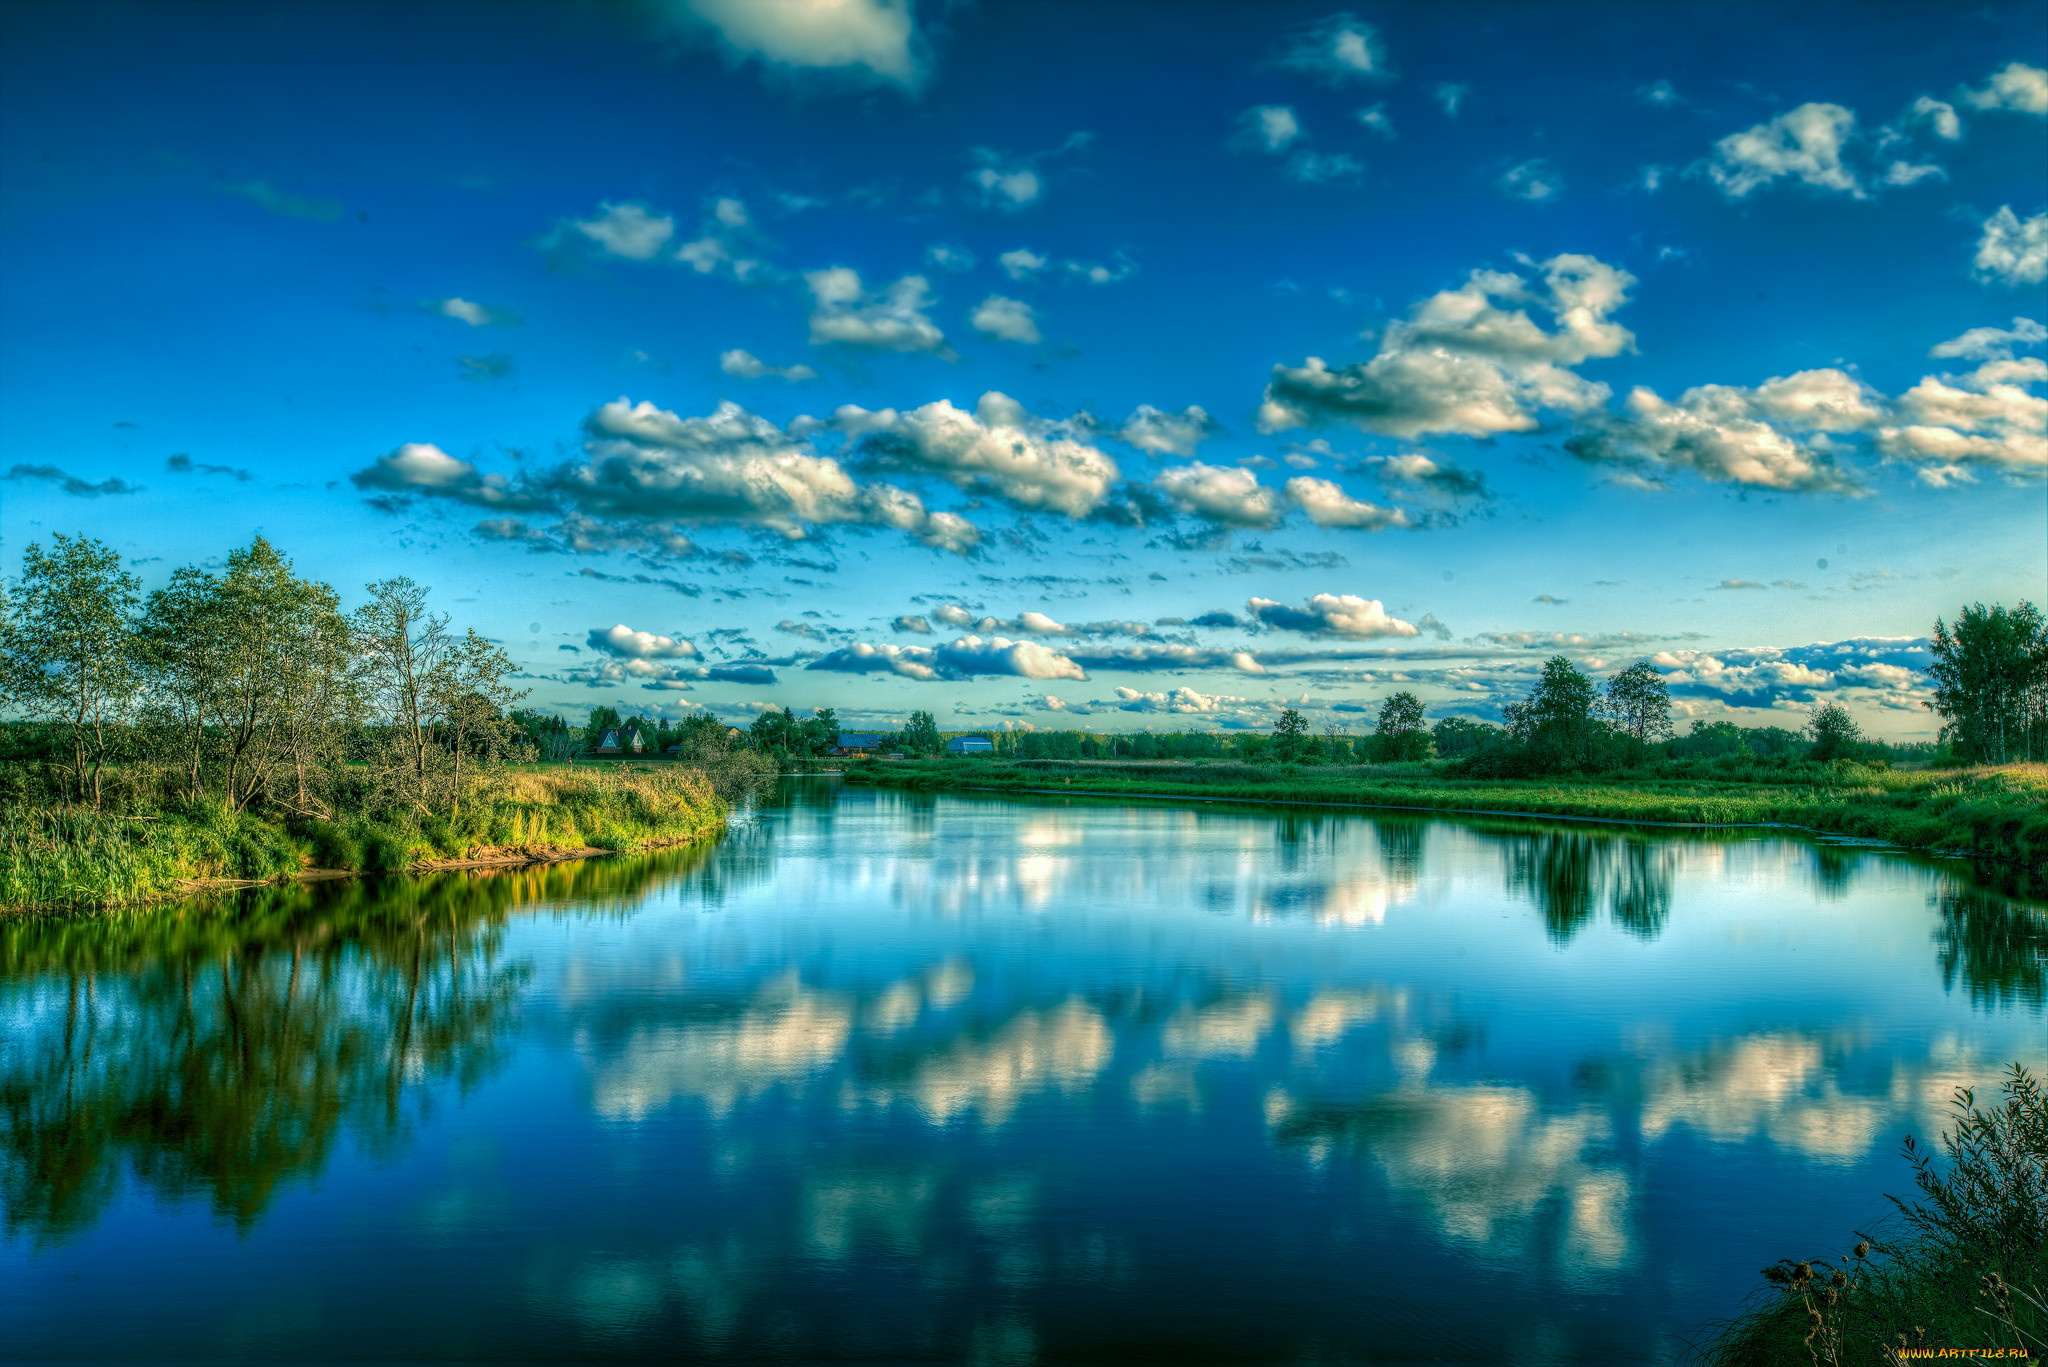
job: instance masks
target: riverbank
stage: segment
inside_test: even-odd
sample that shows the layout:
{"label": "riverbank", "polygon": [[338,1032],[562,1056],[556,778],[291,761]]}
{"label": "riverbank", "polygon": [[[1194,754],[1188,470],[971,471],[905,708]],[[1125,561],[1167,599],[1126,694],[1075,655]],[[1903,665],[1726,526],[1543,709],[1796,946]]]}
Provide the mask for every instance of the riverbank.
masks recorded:
{"label": "riverbank", "polygon": [[546,863],[680,843],[722,827],[730,807],[701,770],[663,767],[652,771],[592,770],[499,773],[480,780],[454,815],[344,816],[331,821],[231,812],[216,804],[142,812],[48,811],[15,806],[0,808],[0,911],[105,907],[158,900],[203,890],[346,876],[364,872],[412,872]]}
{"label": "riverbank", "polygon": [[1820,833],[1892,843],[1906,848],[2003,860],[2038,868],[2048,861],[2048,764],[1962,770],[1899,771],[1850,765],[1729,766],[1726,776],[1579,778],[1492,780],[1455,778],[1435,763],[1328,767],[972,759],[858,762],[844,774],[848,783],[926,791],[980,791],[1227,800],[1254,803],[1331,805],[1479,815],[1530,815],[1697,826],[1790,826]]}

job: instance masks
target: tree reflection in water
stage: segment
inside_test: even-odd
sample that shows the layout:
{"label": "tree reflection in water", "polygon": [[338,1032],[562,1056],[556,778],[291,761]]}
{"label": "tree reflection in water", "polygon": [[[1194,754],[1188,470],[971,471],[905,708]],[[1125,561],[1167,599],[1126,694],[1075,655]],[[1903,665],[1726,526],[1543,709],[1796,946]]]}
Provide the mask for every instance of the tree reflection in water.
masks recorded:
{"label": "tree reflection in water", "polygon": [[0,924],[0,1197],[7,1236],[54,1244],[88,1229],[120,1191],[124,1170],[164,1200],[207,1194],[217,1215],[246,1231],[255,1225],[283,1185],[319,1174],[345,1128],[374,1152],[397,1148],[423,1113],[428,1083],[452,1079],[466,1090],[493,1071],[529,970],[500,956],[504,924],[514,912],[553,906],[619,914],[642,901],[652,882],[686,873],[703,861],[708,845],[651,856],[503,870],[267,888],[189,904],[107,916],[23,919]]}
{"label": "tree reflection in water", "polygon": [[2042,910],[1968,884],[1952,882],[1940,889],[1934,901],[1942,920],[1934,936],[1944,987],[1951,990],[1960,975],[1975,1005],[2000,1009],[2022,1002],[2038,1010],[2048,1001],[2048,917]]}
{"label": "tree reflection in water", "polygon": [[1561,945],[1569,942],[1592,917],[1604,897],[1614,923],[1639,939],[1655,939],[1663,929],[1670,911],[1676,859],[1667,841],[1575,830],[1553,830],[1506,840],[1508,893],[1533,900],[1542,912],[1550,939]]}

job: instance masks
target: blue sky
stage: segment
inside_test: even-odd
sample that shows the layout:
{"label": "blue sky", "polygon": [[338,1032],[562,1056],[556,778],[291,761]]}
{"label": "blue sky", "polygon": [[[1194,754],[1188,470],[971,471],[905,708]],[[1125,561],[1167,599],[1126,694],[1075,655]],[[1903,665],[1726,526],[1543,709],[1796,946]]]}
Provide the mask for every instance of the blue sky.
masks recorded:
{"label": "blue sky", "polygon": [[665,2],[609,5],[8,5],[0,22],[0,551],[64,530],[107,538],[149,583],[263,533],[354,604],[365,581],[405,572],[514,652],[542,706],[726,715],[823,705],[875,725],[924,707],[949,726],[1266,727],[1282,705],[1354,730],[1401,686],[1445,712],[1492,716],[1560,648],[1599,673],[1648,655],[1667,673],[1682,714],[1796,726],[1816,698],[1840,698],[1880,735],[1930,734],[1914,673],[1934,619],[1969,601],[2040,600],[2047,571],[2048,18],[2039,5],[1122,5]]}

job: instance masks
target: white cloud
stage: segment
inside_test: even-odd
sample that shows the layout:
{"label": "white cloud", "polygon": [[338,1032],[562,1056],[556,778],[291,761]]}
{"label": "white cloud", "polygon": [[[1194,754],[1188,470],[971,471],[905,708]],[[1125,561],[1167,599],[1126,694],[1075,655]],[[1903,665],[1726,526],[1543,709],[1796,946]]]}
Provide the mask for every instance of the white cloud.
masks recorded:
{"label": "white cloud", "polygon": [[2024,317],[2014,317],[2011,330],[1988,327],[1973,328],[1954,338],[1933,347],[1928,354],[1935,358],[1960,358],[1984,361],[2012,359],[2015,348],[2040,344],[2048,340],[2048,328],[2038,321]]}
{"label": "white cloud", "polygon": [[1042,197],[1044,187],[1042,179],[1032,166],[1005,158],[991,149],[979,148],[973,153],[979,164],[969,173],[968,180],[977,188],[982,205],[1010,212],[1018,211]]}
{"label": "white cloud", "polygon": [[1730,198],[1740,198],[1771,181],[1790,176],[1815,187],[1847,193],[1861,199],[1865,193],[1841,157],[1846,143],[1855,133],[1856,114],[1844,107],[1828,103],[1809,102],[1746,130],[1721,138],[1706,168],[1707,175]]}
{"label": "white cloud", "polygon": [[1278,65],[1314,75],[1336,85],[1355,80],[1385,81],[1392,78],[1381,37],[1373,27],[1346,13],[1335,14],[1300,30],[1284,43]]}
{"label": "white cloud", "polygon": [[1154,456],[1174,455],[1192,457],[1198,445],[1216,431],[1217,424],[1203,408],[1191,405],[1178,414],[1160,410],[1150,405],[1140,405],[1117,430],[1117,436],[1138,449]]}
{"label": "white cloud", "polygon": [[1623,413],[1588,415],[1564,446],[1582,460],[1653,470],[1690,470],[1711,480],[1782,491],[1854,493],[1860,488],[1849,474],[1835,466],[1824,446],[1802,445],[1770,425],[1769,418],[1822,431],[1855,430],[1882,416],[1858,382],[1838,371],[1814,371],[1772,380],[1754,390],[1718,385],[1698,386],[1671,403],[1645,387],[1635,388],[1623,403]]}
{"label": "white cloud", "polygon": [[[1587,382],[1568,368],[1588,359],[1610,357],[1634,347],[1633,335],[1606,316],[1626,303],[1634,277],[1588,256],[1566,254],[1541,263],[1545,283],[1535,289],[1520,275],[1475,270],[1465,285],[1417,303],[1408,320],[1388,326],[1373,360],[1333,370],[1314,356],[1301,367],[1275,366],[1260,409],[1259,428],[1267,433],[1337,419],[1386,436],[1411,437],[1433,432],[1480,436],[1535,430],[1540,407],[1582,412],[1607,400],[1607,386]],[[1548,332],[1530,317],[1529,305],[1551,313],[1555,326]]]}
{"label": "white cloud", "polygon": [[674,234],[676,225],[672,216],[655,214],[641,204],[602,202],[598,218],[573,222],[574,228],[610,254],[637,260],[648,260],[657,255]]}
{"label": "white cloud", "polygon": [[1087,263],[1071,259],[1064,261],[1060,264],[1070,277],[1077,278],[1091,285],[1103,285],[1117,283],[1131,276],[1136,270],[1135,263],[1120,253],[1117,265],[1113,267],[1103,264]]}
{"label": "white cloud", "polygon": [[1315,635],[1330,635],[1358,639],[1382,637],[1416,637],[1419,633],[1417,626],[1388,615],[1381,600],[1368,600],[1356,596],[1318,593],[1299,608],[1256,596],[1246,600],[1248,614],[1264,626]]}
{"label": "white cloud", "polygon": [[1543,159],[1530,159],[1508,169],[1496,181],[1497,188],[1510,197],[1533,202],[1543,202],[1556,197],[1564,187],[1563,179]]}
{"label": "white cloud", "polygon": [[1908,113],[1907,120],[1913,122],[1925,122],[1938,138],[1949,141],[1958,140],[1962,134],[1960,121],[1952,105],[1923,94],[1915,100]]}
{"label": "white cloud", "polygon": [[635,630],[623,624],[618,624],[608,629],[591,629],[586,642],[593,649],[618,658],[646,660],[691,658],[699,654],[693,644],[687,640]]}
{"label": "white cloud", "polygon": [[1178,510],[1221,525],[1262,528],[1277,525],[1280,515],[1274,491],[1260,486],[1254,471],[1194,462],[1160,471],[1151,486]]}
{"label": "white cloud", "polygon": [[817,372],[807,365],[775,366],[762,361],[744,349],[734,349],[721,353],[720,369],[726,374],[745,379],[755,379],[767,377],[779,378],[792,383],[798,383],[816,378]]}
{"label": "white cloud", "polygon": [[862,452],[882,463],[937,475],[967,489],[992,491],[1020,507],[1055,511],[1079,518],[1098,508],[1120,473],[1111,458],[1085,441],[1074,425],[1036,418],[1010,397],[991,390],[983,395],[971,414],[943,399],[899,415],[895,410],[868,411],[849,404],[836,411],[832,424],[862,439]]}
{"label": "white cloud", "polygon": [[975,254],[967,248],[942,243],[933,245],[926,250],[926,262],[935,269],[958,272],[972,269],[976,262]]}
{"label": "white cloud", "polygon": [[923,616],[906,614],[897,616],[891,624],[893,631],[929,635],[933,629],[928,619]]}
{"label": "white cloud", "polygon": [[1031,344],[1039,343],[1042,339],[1032,307],[1028,303],[991,293],[976,307],[970,317],[970,323],[978,331],[999,339]]}
{"label": "white cloud", "polygon": [[921,46],[908,0],[679,0],[681,9],[714,30],[733,53],[798,69],[817,70],[839,69],[866,73],[872,79],[914,90],[924,75]]}
{"label": "white cloud", "polygon": [[1303,130],[1291,106],[1254,106],[1238,115],[1232,146],[1278,154],[1303,135]]}
{"label": "white cloud", "polygon": [[451,297],[434,302],[433,310],[443,316],[459,320],[473,327],[495,324],[515,324],[519,322],[518,316],[510,311],[494,308],[458,297]]}
{"label": "white cloud", "polygon": [[2048,400],[2031,390],[2048,381],[2048,363],[2036,356],[2019,359],[1991,359],[1966,376],[1925,377],[1895,402],[1902,425],[1882,428],[1876,436],[1879,450],[1895,458],[1940,468],[1926,481],[1939,487],[1970,480],[1964,466],[1988,466],[2013,475],[2039,477],[2048,473]]}
{"label": "white cloud", "polygon": [[942,332],[923,311],[931,304],[929,282],[921,275],[906,275],[876,295],[864,291],[858,272],[841,266],[804,274],[816,304],[808,323],[813,344],[835,343],[880,350],[951,355]]}
{"label": "white cloud", "polygon": [[1118,708],[1124,711],[1175,714],[1180,715],[1209,715],[1246,704],[1249,699],[1227,695],[1209,695],[1184,687],[1165,692],[1145,692],[1120,685],[1115,690]]}
{"label": "white cloud", "polygon": [[502,474],[482,474],[474,464],[451,456],[432,443],[405,443],[349,477],[356,488],[448,498],[481,507],[515,510],[547,506],[546,497],[526,488],[515,488]]}
{"label": "white cloud", "polygon": [[1964,90],[1961,97],[1974,108],[1986,110],[2007,110],[2048,116],[2048,71],[2015,61],[1989,76],[1982,88]]}
{"label": "white cloud", "polygon": [[934,647],[855,643],[810,662],[807,669],[851,673],[889,672],[921,681],[966,679],[979,675],[1013,676],[1034,679],[1088,679],[1084,669],[1059,651],[1035,642],[965,635],[948,645]]}
{"label": "white cloud", "polygon": [[1974,261],[1975,271],[1980,278],[2008,285],[2037,284],[2048,278],[2048,211],[2021,221],[2007,204],[1984,222]]}
{"label": "white cloud", "polygon": [[1362,126],[1390,142],[1396,138],[1396,132],[1391,116],[1386,113],[1384,103],[1357,110],[1355,116]]}
{"label": "white cloud", "polygon": [[1408,519],[1403,509],[1385,508],[1348,496],[1342,488],[1331,481],[1307,477],[1288,479],[1284,487],[1288,499],[1303,509],[1309,520],[1319,526],[1377,530],[1408,525]]}
{"label": "white cloud", "polygon": [[1453,119],[1457,118],[1464,101],[1471,91],[1471,87],[1466,84],[1447,82],[1438,85],[1432,93],[1448,117]]}
{"label": "white cloud", "polygon": [[1947,174],[1943,167],[1933,164],[1912,164],[1902,160],[1894,160],[1888,167],[1883,177],[1884,185],[1897,187],[1908,186],[1929,178],[1947,179]]}
{"label": "white cloud", "polygon": [[1660,79],[1638,88],[1636,94],[1639,101],[1652,107],[1669,108],[1684,102],[1669,79]]}
{"label": "white cloud", "polygon": [[1025,280],[1048,265],[1048,259],[1024,248],[1020,248],[999,254],[998,262],[1004,273],[1014,280]]}

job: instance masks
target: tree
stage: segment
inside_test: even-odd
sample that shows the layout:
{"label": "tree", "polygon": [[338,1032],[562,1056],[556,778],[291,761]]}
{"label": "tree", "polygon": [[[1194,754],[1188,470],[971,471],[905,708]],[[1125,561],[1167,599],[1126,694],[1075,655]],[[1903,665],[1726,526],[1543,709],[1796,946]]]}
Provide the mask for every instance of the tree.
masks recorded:
{"label": "tree", "polygon": [[121,568],[119,553],[96,539],[58,534],[49,553],[33,542],[24,551],[23,573],[4,622],[0,648],[8,694],[24,712],[62,725],[69,732],[74,786],[78,800],[101,804],[101,769],[109,756],[116,726],[128,720],[141,683],[140,654],[134,621],[139,599],[139,579]]}
{"label": "tree", "polygon": [[1941,735],[1965,759],[1988,763],[2048,755],[2048,664],[2048,624],[2030,602],[2022,601],[2016,608],[1965,606],[1951,628],[1939,619],[1932,643],[1934,661],[1926,670],[1936,686],[1930,708],[1944,719]]}
{"label": "tree", "polygon": [[1300,762],[1313,747],[1306,718],[1292,707],[1284,710],[1274,726],[1273,749],[1279,762]]}
{"label": "tree", "polygon": [[809,754],[816,756],[826,755],[838,746],[840,732],[834,708],[816,708],[812,717],[801,723],[801,740]]}
{"label": "tree", "polygon": [[1863,738],[1860,728],[1846,708],[1839,703],[1825,702],[1816,708],[1805,730],[1814,743],[1809,758],[1826,761],[1845,756]]}
{"label": "tree", "polygon": [[764,710],[752,723],[749,730],[756,749],[763,753],[787,751],[790,747],[790,734],[792,727],[792,719],[786,712],[779,710]]}
{"label": "tree", "polygon": [[1501,737],[1503,731],[1497,726],[1460,717],[1449,717],[1438,720],[1431,731],[1434,750],[1439,757],[1450,758],[1461,757],[1472,754]]}
{"label": "tree", "polygon": [[442,695],[436,708],[445,719],[452,739],[456,775],[460,775],[463,755],[473,749],[482,757],[498,752],[509,740],[504,720],[515,703],[526,696],[529,690],[514,690],[507,681],[519,668],[503,648],[470,627],[451,651],[438,679]]}
{"label": "tree", "polygon": [[1431,746],[1431,737],[1425,723],[1424,705],[1414,693],[1404,690],[1393,694],[1384,701],[1377,722],[1373,745],[1373,759],[1383,762],[1417,761],[1428,758]]}
{"label": "tree", "polygon": [[223,655],[215,636],[220,625],[218,578],[203,569],[187,566],[174,571],[167,586],[149,595],[140,629],[139,647],[151,712],[173,732],[187,778],[187,798],[196,804],[201,798],[206,725],[214,710]]}
{"label": "tree", "polygon": [[1555,767],[1576,767],[1591,757],[1594,735],[1593,706],[1595,695],[1593,682],[1564,656],[1554,656],[1545,663],[1541,676],[1527,698],[1503,708],[1512,734],[1538,764]]}
{"label": "tree", "polygon": [[1640,660],[1611,677],[1604,686],[1606,711],[1616,729],[1644,746],[1672,735],[1669,694],[1664,680],[1646,658]]}
{"label": "tree", "polygon": [[943,748],[943,742],[933,716],[929,711],[913,711],[899,734],[899,743],[906,754],[913,756],[937,755]]}
{"label": "tree", "polygon": [[406,747],[419,805],[426,806],[429,762],[429,727],[434,720],[432,707],[443,691],[440,679],[454,641],[448,631],[449,617],[426,611],[427,588],[403,576],[368,584],[371,601],[355,612],[354,625],[357,647],[370,679],[371,694]]}

